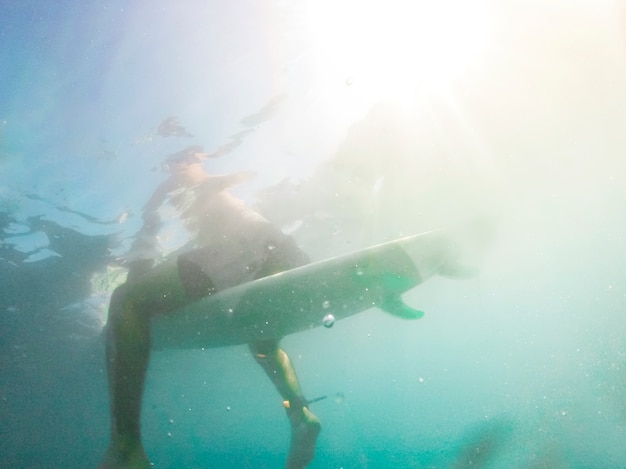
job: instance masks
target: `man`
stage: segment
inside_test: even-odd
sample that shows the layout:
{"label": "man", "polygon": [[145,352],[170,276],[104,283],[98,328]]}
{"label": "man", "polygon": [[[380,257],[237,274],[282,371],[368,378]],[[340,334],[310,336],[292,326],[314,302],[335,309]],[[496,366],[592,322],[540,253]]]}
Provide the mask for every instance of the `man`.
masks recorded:
{"label": "man", "polygon": [[[107,328],[107,365],[110,391],[111,441],[99,469],[128,468],[146,468],[151,466],[142,444],[140,426],[141,403],[146,372],[150,355],[150,319],[157,315],[173,314],[185,305],[218,289],[296,267],[308,262],[308,258],[289,237],[271,225],[268,221],[226,192],[229,187],[246,179],[249,174],[243,173],[227,176],[211,176],[204,171],[201,161],[209,156],[197,147],[192,147],[169,158],[167,163],[170,175],[158,188],[144,208],[144,223],[133,245],[127,282],[116,289],[111,298]],[[291,442],[286,464],[287,469],[303,469],[313,460],[317,436],[321,428],[319,420],[309,409],[288,356],[279,346],[277,338],[249,345],[255,358],[265,371],[282,397],[291,427]],[[184,249],[184,253],[153,267],[157,239],[162,223],[157,211],[166,202],[174,207],[194,239],[195,245]]]}

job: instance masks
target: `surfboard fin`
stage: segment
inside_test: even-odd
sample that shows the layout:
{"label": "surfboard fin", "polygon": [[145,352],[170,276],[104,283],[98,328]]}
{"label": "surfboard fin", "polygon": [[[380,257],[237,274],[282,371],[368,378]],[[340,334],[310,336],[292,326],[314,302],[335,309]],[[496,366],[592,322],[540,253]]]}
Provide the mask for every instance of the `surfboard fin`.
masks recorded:
{"label": "surfboard fin", "polygon": [[407,305],[403,300],[400,294],[395,294],[393,295],[388,295],[384,297],[379,305],[378,305],[380,309],[394,316],[404,319],[409,319],[411,320],[418,319],[424,316],[424,312],[413,308]]}

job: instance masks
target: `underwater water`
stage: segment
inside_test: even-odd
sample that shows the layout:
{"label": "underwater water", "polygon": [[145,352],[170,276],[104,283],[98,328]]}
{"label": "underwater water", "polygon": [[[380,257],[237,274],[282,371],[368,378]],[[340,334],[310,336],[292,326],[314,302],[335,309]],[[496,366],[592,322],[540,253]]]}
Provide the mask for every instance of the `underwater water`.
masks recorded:
{"label": "underwater water", "polygon": [[[230,192],[291,236],[315,262],[407,235],[437,229],[453,231],[479,273],[466,279],[435,276],[403,296],[406,303],[425,312],[424,318],[408,322],[374,308],[335,323],[283,338],[307,398],[328,397],[310,406],[323,423],[311,469],[458,468],[626,468],[626,5],[621,1],[419,1],[281,0],[90,2],[0,1],[0,444],[0,468],[96,468],[109,443],[109,403],[102,330],[111,293],[121,282],[145,220],[146,204],[166,177],[171,155],[197,144],[209,155],[201,162],[207,173],[238,178]],[[156,468],[283,468],[291,434],[280,397],[245,345],[207,349],[153,352],[144,395],[142,425],[146,450]],[[170,203],[159,210],[158,257],[184,246],[190,237]]]}

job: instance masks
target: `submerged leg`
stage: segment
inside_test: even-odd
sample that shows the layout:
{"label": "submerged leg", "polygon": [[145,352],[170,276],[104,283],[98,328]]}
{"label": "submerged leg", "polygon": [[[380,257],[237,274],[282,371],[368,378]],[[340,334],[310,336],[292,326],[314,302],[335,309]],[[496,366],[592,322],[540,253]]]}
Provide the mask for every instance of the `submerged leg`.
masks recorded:
{"label": "submerged leg", "polygon": [[321,428],[320,420],[307,408],[308,402],[303,396],[295,371],[287,354],[279,347],[275,340],[250,345],[250,348],[256,359],[269,377],[284,400],[284,404],[291,426],[291,438],[290,449],[285,469],[304,469],[314,458],[316,441]]}
{"label": "submerged leg", "polygon": [[109,380],[111,424],[111,437],[110,444],[99,469],[127,468],[138,469],[149,468],[151,465],[141,442],[140,423],[141,403],[147,366],[150,352],[149,317],[141,314],[128,298],[128,285],[123,285],[115,291],[111,300],[107,325],[106,350],[107,368]]}
{"label": "submerged leg", "polygon": [[135,276],[116,289],[111,299],[107,324],[106,350],[107,368],[109,380],[111,427],[111,437],[109,447],[100,465],[100,469],[141,469],[152,467],[141,442],[141,406],[146,373],[150,356],[150,319],[156,315],[174,311],[189,301],[180,282],[176,262],[170,262],[141,275]]}

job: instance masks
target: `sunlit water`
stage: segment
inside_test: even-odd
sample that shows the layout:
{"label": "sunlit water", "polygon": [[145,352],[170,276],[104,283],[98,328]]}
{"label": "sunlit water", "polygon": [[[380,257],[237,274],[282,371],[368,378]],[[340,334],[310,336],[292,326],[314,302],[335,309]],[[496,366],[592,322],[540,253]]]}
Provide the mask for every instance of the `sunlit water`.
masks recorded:
{"label": "sunlit water", "polygon": [[[142,207],[163,178],[166,156],[196,144],[215,157],[204,162],[209,173],[256,172],[232,191],[294,237],[315,261],[401,236],[433,229],[488,225],[496,230],[481,233],[480,275],[466,280],[434,278],[405,296],[409,304],[426,312],[425,318],[409,323],[376,310],[283,339],[308,397],[329,396],[311,407],[324,423],[313,468],[626,468],[626,249],[626,177],[625,10],[620,2],[431,2],[271,2],[158,2],[86,4],[71,2],[4,2],[0,7],[0,343],[0,466],[15,468],[95,468],[108,442],[108,401],[101,330],[111,289],[125,278],[116,261],[126,255],[141,224]],[[147,384],[143,423],[146,448],[157,468],[277,468],[283,465],[290,432],[278,395],[244,346],[218,349],[154,353]],[[178,248],[187,240],[173,221],[159,238],[164,252]]]}

